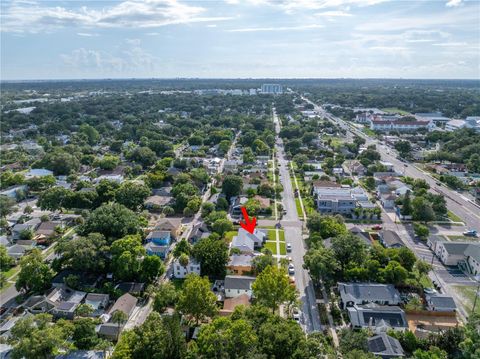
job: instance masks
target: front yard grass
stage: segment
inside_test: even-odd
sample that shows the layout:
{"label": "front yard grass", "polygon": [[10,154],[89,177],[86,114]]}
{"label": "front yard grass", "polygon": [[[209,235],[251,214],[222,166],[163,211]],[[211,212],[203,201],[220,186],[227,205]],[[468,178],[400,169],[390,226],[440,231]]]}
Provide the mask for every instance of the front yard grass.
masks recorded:
{"label": "front yard grass", "polygon": [[[477,286],[454,286],[455,291],[456,290],[460,297],[463,305],[467,312],[467,313],[471,314],[472,312],[474,302],[477,289]],[[480,297],[477,301],[475,311],[476,314],[480,315]]]}
{"label": "front yard grass", "polygon": [[[267,236],[269,241],[276,241],[276,235],[275,230],[269,230]],[[279,240],[281,241],[285,241],[285,237],[284,230],[280,229],[279,232]]]}
{"label": "front yard grass", "polygon": [[230,232],[226,232],[224,236],[225,237],[225,241],[228,243],[232,242],[233,236],[237,235],[237,231],[228,231]]}
{"label": "front yard grass", "polygon": [[447,238],[451,241],[475,241],[478,239],[475,237],[469,237],[461,235],[447,235]]}
{"label": "front yard grass", "polygon": [[286,255],[286,243],[284,242],[280,242],[280,255]]}
{"label": "front yard grass", "polygon": [[276,242],[272,241],[266,241],[264,247],[265,248],[266,248],[272,252],[272,254],[276,255],[277,253],[276,246]]}
{"label": "front yard grass", "polygon": [[463,222],[461,218],[454,213],[452,211],[448,210],[448,218],[453,221],[456,222]]}
{"label": "front yard grass", "polygon": [[295,198],[295,199],[297,214],[300,218],[301,220],[303,217],[303,213],[301,205],[300,200],[299,198]]}

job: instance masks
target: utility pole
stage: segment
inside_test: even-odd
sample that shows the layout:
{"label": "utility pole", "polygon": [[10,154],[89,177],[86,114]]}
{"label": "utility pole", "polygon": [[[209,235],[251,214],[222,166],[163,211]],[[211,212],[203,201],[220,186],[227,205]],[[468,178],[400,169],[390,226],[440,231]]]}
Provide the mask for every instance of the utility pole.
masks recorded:
{"label": "utility pole", "polygon": [[473,303],[472,314],[476,313],[475,312],[475,311],[477,300],[480,295],[480,275],[478,275],[474,278],[477,280],[478,284],[475,295],[474,304]]}

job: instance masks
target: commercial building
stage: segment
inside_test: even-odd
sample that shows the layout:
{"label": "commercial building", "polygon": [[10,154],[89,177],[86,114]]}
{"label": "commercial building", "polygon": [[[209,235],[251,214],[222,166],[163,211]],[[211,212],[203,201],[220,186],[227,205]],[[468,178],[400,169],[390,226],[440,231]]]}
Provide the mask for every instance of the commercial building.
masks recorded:
{"label": "commercial building", "polygon": [[281,94],[283,93],[283,89],[282,85],[278,84],[263,84],[261,87],[261,92],[264,94]]}

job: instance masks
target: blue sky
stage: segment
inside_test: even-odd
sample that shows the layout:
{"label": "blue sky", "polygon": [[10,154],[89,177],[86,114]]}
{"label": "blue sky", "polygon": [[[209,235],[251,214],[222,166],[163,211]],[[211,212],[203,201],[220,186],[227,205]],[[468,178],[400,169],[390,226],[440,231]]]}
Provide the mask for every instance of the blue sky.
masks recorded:
{"label": "blue sky", "polygon": [[1,5],[1,80],[24,79],[121,78],[136,77],[270,77],[274,78],[299,77],[337,78],[342,77],[365,78],[480,78],[480,1],[450,0],[409,1],[405,0],[226,0],[197,1],[193,0],[58,1],[2,0]]}

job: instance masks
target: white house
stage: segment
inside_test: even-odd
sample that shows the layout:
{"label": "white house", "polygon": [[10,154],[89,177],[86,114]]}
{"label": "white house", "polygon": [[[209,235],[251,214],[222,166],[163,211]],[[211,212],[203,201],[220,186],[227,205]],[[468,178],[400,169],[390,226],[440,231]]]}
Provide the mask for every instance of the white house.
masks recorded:
{"label": "white house", "polygon": [[188,274],[193,273],[199,275],[201,271],[201,267],[200,263],[196,261],[193,257],[190,257],[188,264],[184,266],[180,264],[179,259],[176,259],[173,264],[175,278],[179,278],[181,279],[185,278]]}
{"label": "white house", "polygon": [[480,244],[476,243],[478,244],[470,244],[465,251],[464,254],[466,258],[466,261],[468,265],[468,271],[475,276],[480,275]]}
{"label": "white house", "polygon": [[453,131],[466,127],[466,121],[459,119],[454,119],[449,121],[448,121],[445,126],[445,130],[450,132]]}
{"label": "white house", "polygon": [[247,294],[251,299],[252,293],[252,284],[256,278],[254,277],[245,276],[227,275],[224,282],[225,294],[225,298],[231,298],[236,297],[242,294]]}
{"label": "white house", "polygon": [[465,259],[465,252],[470,243],[462,242],[437,242],[435,250],[436,255],[439,257],[443,264],[450,266],[454,266]]}

